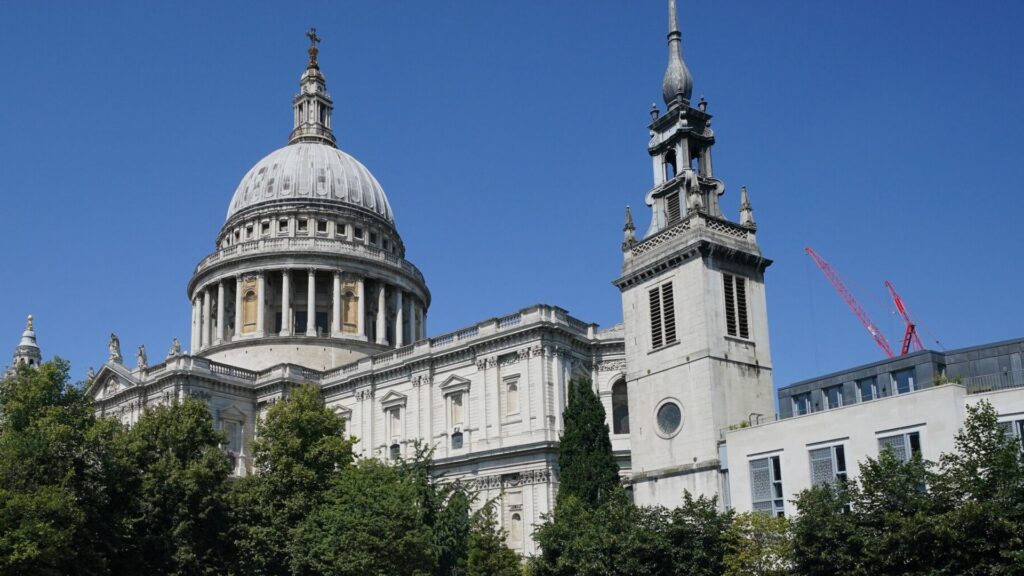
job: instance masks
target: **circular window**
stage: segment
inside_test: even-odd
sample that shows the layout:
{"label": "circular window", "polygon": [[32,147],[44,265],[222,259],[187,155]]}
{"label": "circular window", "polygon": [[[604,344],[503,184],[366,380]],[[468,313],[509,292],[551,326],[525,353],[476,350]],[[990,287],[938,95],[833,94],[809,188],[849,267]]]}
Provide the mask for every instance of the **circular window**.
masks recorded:
{"label": "circular window", "polygon": [[676,434],[680,429],[682,422],[682,412],[679,404],[672,400],[666,400],[661,403],[656,412],[656,420],[659,434],[665,437],[670,437]]}

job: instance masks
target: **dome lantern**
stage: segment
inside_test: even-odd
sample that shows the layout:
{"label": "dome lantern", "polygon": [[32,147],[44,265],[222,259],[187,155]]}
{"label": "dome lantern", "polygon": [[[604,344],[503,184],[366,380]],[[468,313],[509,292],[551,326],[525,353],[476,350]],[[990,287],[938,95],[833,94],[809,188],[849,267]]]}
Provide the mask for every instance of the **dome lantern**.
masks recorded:
{"label": "dome lantern", "polygon": [[318,50],[317,45],[321,40],[314,27],[306,33],[310,40],[309,59],[306,69],[300,78],[300,92],[293,98],[294,120],[294,127],[290,135],[289,144],[304,142],[312,142],[336,146],[336,140],[331,128],[331,116],[333,108],[333,102],[326,90],[326,82],[317,62]]}

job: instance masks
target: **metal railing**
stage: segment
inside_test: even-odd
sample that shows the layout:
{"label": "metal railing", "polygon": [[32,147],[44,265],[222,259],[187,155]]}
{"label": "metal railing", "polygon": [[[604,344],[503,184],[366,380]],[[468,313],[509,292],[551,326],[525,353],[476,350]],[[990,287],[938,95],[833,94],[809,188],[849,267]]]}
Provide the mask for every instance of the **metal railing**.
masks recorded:
{"label": "metal railing", "polygon": [[[960,383],[965,387],[968,394],[976,394],[996,391],[1024,387],[1024,370],[1014,371],[1007,371],[964,378]],[[954,379],[947,383],[957,383]]]}

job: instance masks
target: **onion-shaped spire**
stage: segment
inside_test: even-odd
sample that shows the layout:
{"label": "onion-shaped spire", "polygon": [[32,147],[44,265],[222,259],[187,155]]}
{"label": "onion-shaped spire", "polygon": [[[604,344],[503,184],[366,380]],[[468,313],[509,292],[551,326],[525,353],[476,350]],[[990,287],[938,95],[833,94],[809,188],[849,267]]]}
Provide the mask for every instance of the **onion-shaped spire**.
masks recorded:
{"label": "onion-shaped spire", "polygon": [[682,58],[681,37],[677,22],[676,0],[669,0],[668,66],[664,76],[662,89],[664,102],[671,107],[677,102],[688,105],[692,94],[693,83],[691,75]]}
{"label": "onion-shaped spire", "polygon": [[24,365],[34,367],[41,365],[41,352],[36,340],[36,335],[34,330],[33,315],[27,316],[27,323],[13,357],[13,366]]}

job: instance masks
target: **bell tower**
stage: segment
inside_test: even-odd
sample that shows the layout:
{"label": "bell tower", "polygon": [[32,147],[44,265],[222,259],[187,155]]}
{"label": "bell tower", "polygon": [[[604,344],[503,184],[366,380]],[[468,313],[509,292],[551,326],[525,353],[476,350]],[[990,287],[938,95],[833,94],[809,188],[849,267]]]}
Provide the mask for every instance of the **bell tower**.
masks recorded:
{"label": "bell tower", "polygon": [[623,242],[624,266],[615,283],[622,295],[627,365],[627,386],[631,423],[632,484],[636,503],[675,505],[685,492],[717,496],[727,504],[727,471],[721,468],[724,430],[772,416],[774,404],[763,272],[772,262],[762,256],[756,240],[756,226],[747,188],[741,188],[738,223],[723,214],[720,201],[727,188],[714,174],[711,153],[715,140],[707,103],[702,97],[694,108],[691,104],[693,80],[682,56],[675,0],[669,0],[668,66],[663,81],[664,115],[656,104],[652,106],[648,151],[653,164],[653,186],[644,199],[652,211],[646,234],[639,240],[628,208]]}

